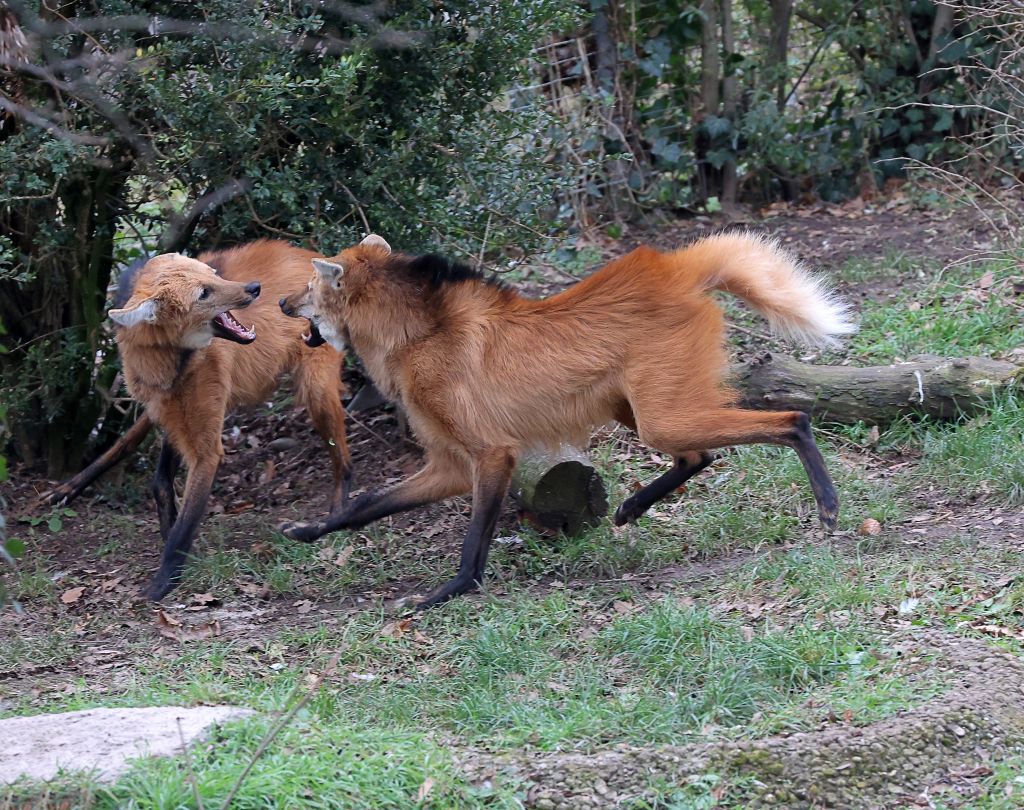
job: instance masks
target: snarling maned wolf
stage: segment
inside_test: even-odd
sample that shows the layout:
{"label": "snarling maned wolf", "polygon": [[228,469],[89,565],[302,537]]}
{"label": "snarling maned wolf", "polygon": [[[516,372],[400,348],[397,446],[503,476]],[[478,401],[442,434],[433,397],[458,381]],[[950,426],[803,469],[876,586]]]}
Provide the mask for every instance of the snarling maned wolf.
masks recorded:
{"label": "snarling maned wolf", "polygon": [[[340,373],[343,355],[330,347],[316,352],[302,341],[303,324],[283,315],[276,301],[308,280],[310,261],[319,254],[277,241],[264,240],[231,249],[201,254],[197,260],[176,253],[156,256],[123,278],[110,317],[117,326],[116,337],[130,394],[144,405],[149,418],[164,429],[165,437],[152,488],[165,547],[160,567],[146,593],[150,599],[159,600],[176,586],[205,512],[215,475],[224,454],[221,438],[225,414],[234,407],[265,402],[283,373],[291,371],[297,385],[297,402],[308,409],[313,425],[327,443],[335,478],[329,506],[336,512],[347,498],[350,476]],[[177,510],[173,482],[182,460],[189,470],[180,514]]]}
{"label": "snarling maned wolf", "polygon": [[766,316],[775,330],[812,343],[829,343],[853,329],[844,306],[772,242],[749,235],[723,233],[669,254],[642,246],[556,296],[534,301],[442,257],[395,254],[380,236],[371,236],[329,260],[314,259],[312,282],[282,302],[284,312],[309,318],[312,336],[335,341],[344,332],[382,393],[400,402],[427,455],[421,472],[394,487],[363,495],[320,522],[284,524],[284,534],[307,542],[333,530],[359,527],[388,514],[471,491],[474,506],[457,576],[428,596],[420,606],[432,605],[473,588],[483,577],[489,545],[518,454],[531,446],[586,441],[594,427],[614,419],[636,430],[643,443],[674,458],[674,467],[627,499],[614,514],[617,525],[632,521],[710,463],[712,449],[741,444],[768,443],[792,447],[804,464],[824,527],[835,528],[838,498],[812,435],[805,412],[767,413],[734,408],[735,394],[727,388],[723,313],[709,293],[718,289],[741,297]]}

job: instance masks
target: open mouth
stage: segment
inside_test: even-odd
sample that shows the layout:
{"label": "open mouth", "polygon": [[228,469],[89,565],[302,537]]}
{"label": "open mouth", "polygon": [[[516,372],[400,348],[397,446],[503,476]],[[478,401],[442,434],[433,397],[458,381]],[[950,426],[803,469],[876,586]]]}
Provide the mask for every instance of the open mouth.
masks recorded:
{"label": "open mouth", "polygon": [[255,325],[245,328],[228,310],[214,317],[212,324],[215,336],[243,344],[252,343],[256,338]]}
{"label": "open mouth", "polygon": [[315,348],[322,345],[326,342],[320,333],[315,323],[311,320],[309,320],[309,332],[302,335],[302,337],[307,346]]}

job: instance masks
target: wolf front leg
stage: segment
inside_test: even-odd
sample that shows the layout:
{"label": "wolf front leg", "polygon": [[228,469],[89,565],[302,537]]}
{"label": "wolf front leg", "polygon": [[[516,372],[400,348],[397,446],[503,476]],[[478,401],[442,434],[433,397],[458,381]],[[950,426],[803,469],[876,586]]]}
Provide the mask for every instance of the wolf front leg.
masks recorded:
{"label": "wolf front leg", "polygon": [[422,610],[442,603],[452,598],[475,588],[483,581],[487,558],[504,498],[508,491],[516,461],[516,455],[510,450],[492,450],[476,461],[473,466],[473,507],[471,521],[463,543],[458,573],[454,578],[437,589],[416,605],[416,610]]}
{"label": "wolf front leg", "polygon": [[206,511],[220,459],[219,455],[210,458],[203,458],[189,469],[182,507],[167,536],[159,568],[146,592],[146,597],[151,601],[159,601],[180,583],[182,572]]}
{"label": "wolf front leg", "polygon": [[157,506],[160,526],[161,536],[165,544],[177,519],[178,513],[174,485],[174,480],[181,462],[181,456],[172,445],[169,439],[165,436],[157,464],[151,491]]}
{"label": "wolf front leg", "polygon": [[378,519],[461,494],[470,489],[471,479],[467,465],[460,459],[451,456],[436,454],[429,458],[425,467],[408,479],[392,487],[364,493],[353,500],[339,512],[332,513],[321,521],[305,522],[284,522],[279,527],[279,531],[290,539],[311,543],[323,535],[339,530],[360,528]]}
{"label": "wolf front leg", "polygon": [[[206,512],[214,480],[224,454],[221,435],[226,407],[226,393],[213,383],[208,387],[214,395],[204,400],[173,404],[164,410],[162,422],[168,435],[160,460],[154,487],[162,529],[166,523],[171,526],[166,534],[160,566],[146,592],[147,599],[157,602],[179,584],[183,569]],[[188,472],[180,510],[174,515],[173,475],[178,465],[178,452],[186,463]]]}

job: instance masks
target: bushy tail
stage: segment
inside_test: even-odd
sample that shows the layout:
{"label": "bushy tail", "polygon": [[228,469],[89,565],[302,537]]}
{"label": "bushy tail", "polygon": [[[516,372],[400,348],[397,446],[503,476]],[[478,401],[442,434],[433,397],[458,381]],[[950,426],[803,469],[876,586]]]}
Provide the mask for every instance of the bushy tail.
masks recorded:
{"label": "bushy tail", "polygon": [[810,345],[836,345],[838,336],[856,332],[849,307],[834,294],[822,280],[813,276],[773,240],[751,234],[729,233],[711,236],[675,253],[682,271],[696,274],[699,287],[707,291],[719,289],[743,299],[763,315],[774,332]]}

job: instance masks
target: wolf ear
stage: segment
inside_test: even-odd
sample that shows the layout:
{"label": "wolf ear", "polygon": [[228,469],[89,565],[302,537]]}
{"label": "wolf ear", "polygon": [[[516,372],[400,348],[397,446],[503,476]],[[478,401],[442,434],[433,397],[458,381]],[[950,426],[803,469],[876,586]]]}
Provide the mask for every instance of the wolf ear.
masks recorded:
{"label": "wolf ear", "polygon": [[370,234],[361,241],[361,245],[377,247],[390,254],[391,252],[391,248],[387,241],[382,237],[376,234]]}
{"label": "wolf ear", "polygon": [[131,327],[141,323],[155,323],[157,319],[159,304],[154,298],[148,298],[133,306],[120,309],[111,309],[108,314],[115,323],[123,327]]}
{"label": "wolf ear", "polygon": [[315,271],[327,281],[337,281],[344,273],[344,269],[342,265],[327,260],[319,259],[313,259],[312,262]]}

